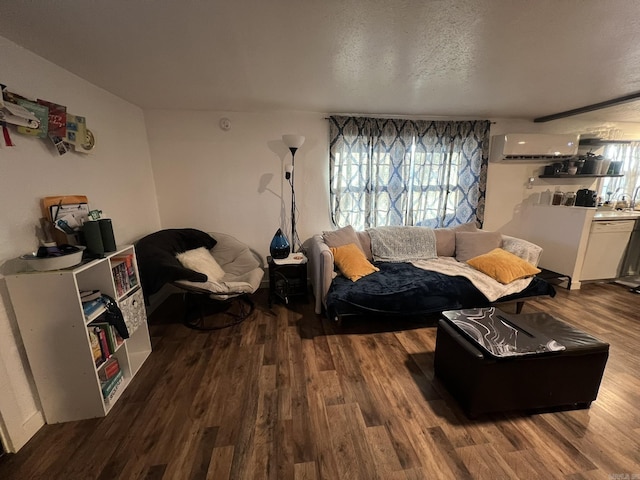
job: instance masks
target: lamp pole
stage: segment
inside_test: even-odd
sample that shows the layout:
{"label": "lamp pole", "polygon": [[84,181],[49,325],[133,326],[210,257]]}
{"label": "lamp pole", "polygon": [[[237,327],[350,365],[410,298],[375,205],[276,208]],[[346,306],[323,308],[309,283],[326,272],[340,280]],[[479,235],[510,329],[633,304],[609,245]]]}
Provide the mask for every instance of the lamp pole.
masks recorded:
{"label": "lamp pole", "polygon": [[297,238],[296,223],[296,208],[294,184],[295,164],[295,154],[300,146],[304,143],[305,137],[300,135],[283,135],[282,137],[283,141],[290,151],[292,156],[292,162],[290,170],[287,166],[285,176],[289,182],[291,187],[291,253],[296,253],[298,240]]}
{"label": "lamp pole", "polygon": [[291,190],[291,246],[292,250],[291,253],[296,253],[296,240],[297,234],[296,230],[295,207],[295,194],[294,185],[295,163],[295,154],[298,148],[294,147],[289,147],[292,155],[292,165],[290,182]]}

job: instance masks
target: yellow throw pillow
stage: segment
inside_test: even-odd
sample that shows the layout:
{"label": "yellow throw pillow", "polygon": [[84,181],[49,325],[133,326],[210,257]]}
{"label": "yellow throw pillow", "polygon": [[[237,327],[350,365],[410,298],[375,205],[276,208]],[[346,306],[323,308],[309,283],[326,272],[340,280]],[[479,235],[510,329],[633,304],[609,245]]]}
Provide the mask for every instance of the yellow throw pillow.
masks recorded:
{"label": "yellow throw pillow", "polygon": [[334,263],[343,275],[354,282],[363,277],[380,270],[369,262],[366,258],[362,250],[354,242],[343,246],[329,248],[334,256]]}
{"label": "yellow throw pillow", "polygon": [[495,248],[488,253],[477,256],[468,260],[467,263],[479,271],[493,278],[503,284],[507,284],[518,279],[529,277],[541,272],[542,271],[525,260],[501,248]]}

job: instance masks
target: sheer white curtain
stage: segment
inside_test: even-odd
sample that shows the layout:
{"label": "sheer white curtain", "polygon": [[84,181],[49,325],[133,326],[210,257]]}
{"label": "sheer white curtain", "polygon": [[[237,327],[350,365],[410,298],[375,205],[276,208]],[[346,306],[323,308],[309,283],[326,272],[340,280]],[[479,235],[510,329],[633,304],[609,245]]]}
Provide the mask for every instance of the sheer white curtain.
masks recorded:
{"label": "sheer white curtain", "polygon": [[[606,146],[604,150],[603,156],[608,159],[622,162],[622,177],[608,177],[603,179],[600,189],[599,194],[603,200],[609,200],[614,201],[621,200],[623,195],[626,197],[627,201],[631,201],[633,195],[640,186],[640,142],[633,142],[629,144],[611,144]],[[640,192],[637,193],[636,204],[640,206]]]}
{"label": "sheer white curtain", "polygon": [[483,224],[484,215],[490,122],[486,120],[462,121],[438,121],[332,116],[330,120],[330,196],[332,220],[339,227],[350,225],[359,230],[381,225],[415,225],[433,227],[445,227],[473,221]]}

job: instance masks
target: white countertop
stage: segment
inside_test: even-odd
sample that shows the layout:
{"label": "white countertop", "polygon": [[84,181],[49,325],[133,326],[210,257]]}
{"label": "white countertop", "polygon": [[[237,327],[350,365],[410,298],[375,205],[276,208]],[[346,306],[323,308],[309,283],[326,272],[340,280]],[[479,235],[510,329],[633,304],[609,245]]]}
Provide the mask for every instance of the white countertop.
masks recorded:
{"label": "white countertop", "polygon": [[640,211],[633,211],[611,210],[598,210],[594,215],[593,221],[604,220],[612,220],[614,219],[619,220],[623,220],[636,219],[640,218]]}

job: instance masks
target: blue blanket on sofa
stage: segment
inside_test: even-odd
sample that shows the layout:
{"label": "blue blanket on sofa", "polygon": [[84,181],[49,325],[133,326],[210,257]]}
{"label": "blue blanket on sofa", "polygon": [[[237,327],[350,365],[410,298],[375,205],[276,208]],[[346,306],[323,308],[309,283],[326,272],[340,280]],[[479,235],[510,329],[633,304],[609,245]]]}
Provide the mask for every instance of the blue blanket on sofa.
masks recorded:
{"label": "blue blanket on sofa", "polygon": [[[421,269],[407,262],[374,262],[380,271],[370,274],[354,282],[342,276],[334,278],[326,298],[328,318],[338,318],[345,315],[355,315],[369,313],[376,313],[402,315],[421,315],[457,309],[488,306],[492,303],[466,278],[458,276],[450,276],[436,272]],[[552,285],[539,278],[534,278],[529,286],[519,293],[500,298],[497,302],[516,300],[543,295],[555,296],[556,292]]]}

